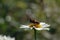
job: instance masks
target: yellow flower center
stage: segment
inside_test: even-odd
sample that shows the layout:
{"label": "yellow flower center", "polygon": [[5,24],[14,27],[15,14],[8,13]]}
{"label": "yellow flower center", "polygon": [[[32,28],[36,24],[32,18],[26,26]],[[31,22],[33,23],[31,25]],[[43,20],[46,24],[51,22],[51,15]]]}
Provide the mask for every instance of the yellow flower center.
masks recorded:
{"label": "yellow flower center", "polygon": [[33,26],[37,28],[41,28],[41,25],[39,24],[33,24],[32,22],[29,26],[29,27],[33,27]]}
{"label": "yellow flower center", "polygon": [[28,25],[30,26],[28,27],[33,27],[35,25],[32,23]]}
{"label": "yellow flower center", "polygon": [[37,28],[41,28],[41,26],[42,25],[38,24],[33,25]]}

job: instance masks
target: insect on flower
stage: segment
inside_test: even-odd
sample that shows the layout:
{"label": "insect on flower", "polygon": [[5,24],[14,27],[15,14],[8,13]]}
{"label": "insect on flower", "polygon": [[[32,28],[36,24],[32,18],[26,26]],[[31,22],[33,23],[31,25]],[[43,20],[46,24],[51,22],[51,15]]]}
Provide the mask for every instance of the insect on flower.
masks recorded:
{"label": "insect on flower", "polygon": [[39,22],[35,20],[30,19],[31,24],[27,25],[21,25],[20,28],[27,28],[31,29],[35,28],[37,30],[49,30],[49,26],[51,25],[44,23],[46,22]]}

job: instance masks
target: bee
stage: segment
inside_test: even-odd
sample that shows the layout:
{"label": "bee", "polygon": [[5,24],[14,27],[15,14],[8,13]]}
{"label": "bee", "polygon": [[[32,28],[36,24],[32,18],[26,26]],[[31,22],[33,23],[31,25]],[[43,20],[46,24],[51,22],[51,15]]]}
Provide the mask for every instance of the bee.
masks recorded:
{"label": "bee", "polygon": [[37,28],[40,28],[41,27],[40,23],[36,20],[32,19],[30,19],[30,23],[31,22],[29,27],[33,27],[33,26]]}
{"label": "bee", "polygon": [[29,27],[41,28],[44,27],[49,27],[51,25],[49,25],[44,22],[40,22],[35,19],[29,15],[27,13],[26,17],[27,15],[27,18],[29,21],[30,22]]}

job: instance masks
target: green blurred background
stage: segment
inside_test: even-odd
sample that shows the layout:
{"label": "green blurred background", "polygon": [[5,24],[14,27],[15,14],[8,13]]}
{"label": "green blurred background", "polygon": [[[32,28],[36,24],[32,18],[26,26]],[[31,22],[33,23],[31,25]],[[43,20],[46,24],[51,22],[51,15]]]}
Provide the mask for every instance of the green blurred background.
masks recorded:
{"label": "green blurred background", "polygon": [[48,31],[37,31],[37,40],[60,40],[60,0],[0,0],[0,35],[4,35],[8,36],[8,35],[12,37],[15,37],[16,40],[34,40],[34,31],[32,30],[20,29],[20,27],[19,29],[20,25],[25,24],[29,24],[30,23],[26,15],[27,14],[32,18],[33,18],[41,22],[41,21],[44,22],[45,22],[51,25],[50,28],[50,30]]}

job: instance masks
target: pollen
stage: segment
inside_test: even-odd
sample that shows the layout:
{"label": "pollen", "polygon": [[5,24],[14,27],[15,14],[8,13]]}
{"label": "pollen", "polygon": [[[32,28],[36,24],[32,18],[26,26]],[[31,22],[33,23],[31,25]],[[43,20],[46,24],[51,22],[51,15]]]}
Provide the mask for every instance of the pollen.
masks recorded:
{"label": "pollen", "polygon": [[33,27],[35,25],[32,23],[28,25],[30,26],[28,27]]}
{"label": "pollen", "polygon": [[37,28],[41,28],[41,26],[42,25],[38,24],[33,25]]}
{"label": "pollen", "polygon": [[43,27],[39,24],[35,24],[31,23],[30,25],[29,23],[29,27],[33,27],[34,26],[35,28],[39,28]]}

